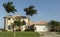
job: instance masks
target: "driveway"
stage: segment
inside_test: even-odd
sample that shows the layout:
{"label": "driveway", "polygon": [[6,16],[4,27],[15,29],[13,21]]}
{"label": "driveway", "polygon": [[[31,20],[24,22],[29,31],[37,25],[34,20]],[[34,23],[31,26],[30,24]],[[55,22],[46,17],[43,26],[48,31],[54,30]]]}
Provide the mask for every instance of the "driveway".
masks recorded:
{"label": "driveway", "polygon": [[43,32],[45,33],[40,33],[40,37],[60,37],[60,36],[55,34],[56,33],[50,32]]}

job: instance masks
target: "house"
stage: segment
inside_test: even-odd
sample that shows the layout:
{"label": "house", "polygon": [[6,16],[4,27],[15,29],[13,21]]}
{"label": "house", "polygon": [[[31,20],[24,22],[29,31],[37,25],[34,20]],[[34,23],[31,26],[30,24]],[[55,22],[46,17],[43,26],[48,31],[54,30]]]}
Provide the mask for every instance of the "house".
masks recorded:
{"label": "house", "polygon": [[35,32],[47,32],[48,30],[47,22],[43,21],[38,21],[40,22],[32,22],[30,23],[35,25]]}
{"label": "house", "polygon": [[[4,29],[8,31],[13,31],[12,22],[13,24],[14,20],[20,19],[21,21],[25,21],[26,25],[28,25],[28,18],[25,16],[15,15],[13,16],[9,15],[8,17],[4,17]],[[13,29],[18,29],[18,27],[17,27]],[[24,29],[23,28],[23,30],[24,30]]]}
{"label": "house", "polygon": [[[8,31],[13,31],[12,22],[13,24],[14,20],[21,19],[21,21],[25,21],[26,24],[23,26],[21,26],[21,31],[24,31],[28,25],[28,18],[26,16],[16,15],[13,16],[9,15],[8,17],[4,17],[4,29]],[[35,27],[35,32],[47,32],[48,30],[47,22],[43,21],[35,22],[31,22],[30,20],[30,25],[29,26],[33,25],[34,23]],[[14,30],[18,29],[17,25],[14,29],[16,29]]]}

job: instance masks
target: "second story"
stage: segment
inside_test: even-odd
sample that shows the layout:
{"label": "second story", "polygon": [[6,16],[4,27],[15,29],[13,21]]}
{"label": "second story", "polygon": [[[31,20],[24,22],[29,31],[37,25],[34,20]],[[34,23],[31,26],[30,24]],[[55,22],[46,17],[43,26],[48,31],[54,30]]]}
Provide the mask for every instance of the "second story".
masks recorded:
{"label": "second story", "polygon": [[12,25],[10,24],[14,22],[14,20],[16,20],[21,19],[19,20],[27,22],[25,23],[28,24],[28,18],[25,16],[16,15],[12,16],[4,17],[4,21],[6,24],[8,20],[8,25]]}

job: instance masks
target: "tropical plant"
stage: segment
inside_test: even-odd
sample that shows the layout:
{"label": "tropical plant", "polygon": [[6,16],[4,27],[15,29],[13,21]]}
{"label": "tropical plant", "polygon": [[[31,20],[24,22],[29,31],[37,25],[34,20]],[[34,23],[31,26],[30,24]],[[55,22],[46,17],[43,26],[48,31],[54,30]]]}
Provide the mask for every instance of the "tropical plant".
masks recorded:
{"label": "tropical plant", "polygon": [[[13,27],[19,26],[18,27],[20,28],[17,30],[21,30],[21,26],[26,25],[26,22],[23,20],[22,22],[20,18],[17,18],[17,20],[14,20]],[[14,29],[13,30],[14,32]]]}
{"label": "tropical plant", "polygon": [[18,20],[14,20],[13,27],[14,27],[13,30],[14,32],[14,29],[17,25],[19,28],[18,30],[20,30],[20,26],[22,25],[22,23],[20,19]]}
{"label": "tropical plant", "polygon": [[35,26],[33,25],[29,26],[28,26],[27,30],[26,28],[25,31],[35,31]]}
{"label": "tropical plant", "polygon": [[25,10],[27,17],[28,15],[28,25],[30,25],[30,16],[34,16],[32,15],[37,14],[37,9],[36,11],[35,6],[32,5],[27,8],[24,8],[24,12]]}
{"label": "tropical plant", "polygon": [[6,3],[3,3],[3,6],[6,11],[6,17],[7,15],[6,21],[8,25],[8,13],[15,13],[17,11],[13,5],[13,2],[10,2],[10,1]]}
{"label": "tropical plant", "polygon": [[[10,2],[10,1],[6,3],[3,3],[3,6],[6,11],[6,17],[7,15],[6,21],[8,25],[8,13],[15,13],[17,11],[13,5],[13,2]],[[14,29],[14,26],[13,27]],[[14,37],[15,37],[15,36],[14,35]]]}
{"label": "tropical plant", "polygon": [[48,24],[53,27],[56,26],[60,25],[58,23],[60,22],[52,20],[48,23]]}
{"label": "tropical plant", "polygon": [[51,31],[56,31],[60,29],[58,29],[60,25],[60,22],[52,20],[49,22],[48,21],[48,25],[51,27]]}
{"label": "tropical plant", "polygon": [[6,3],[3,3],[3,5],[4,9],[8,12],[6,13],[15,13],[17,11],[13,5],[13,2],[10,2],[10,1]]}

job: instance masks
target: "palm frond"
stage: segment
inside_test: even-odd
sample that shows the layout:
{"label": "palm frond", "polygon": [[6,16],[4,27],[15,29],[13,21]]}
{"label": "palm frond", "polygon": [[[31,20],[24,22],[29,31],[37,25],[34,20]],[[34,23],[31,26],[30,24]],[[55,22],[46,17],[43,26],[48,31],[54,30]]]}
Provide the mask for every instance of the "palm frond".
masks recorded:
{"label": "palm frond", "polygon": [[13,2],[6,2],[8,3],[4,3],[3,6],[7,12],[8,13],[12,13],[10,12],[15,13],[17,11],[13,5]]}

